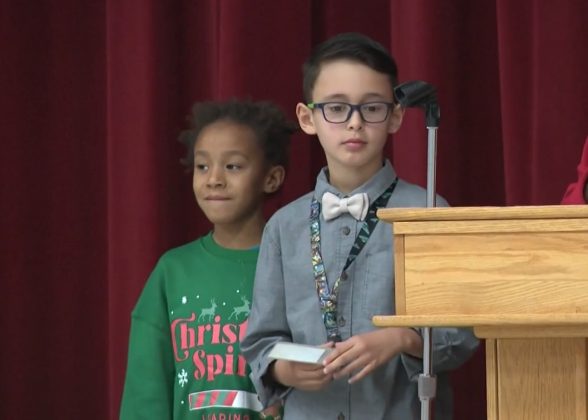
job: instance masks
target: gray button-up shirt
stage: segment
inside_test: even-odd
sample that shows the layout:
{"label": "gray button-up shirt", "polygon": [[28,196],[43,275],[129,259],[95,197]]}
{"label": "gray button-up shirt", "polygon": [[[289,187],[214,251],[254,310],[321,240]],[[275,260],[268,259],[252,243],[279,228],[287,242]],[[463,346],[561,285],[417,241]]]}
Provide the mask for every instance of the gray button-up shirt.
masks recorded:
{"label": "gray button-up shirt", "polygon": [[[420,405],[416,381],[422,369],[422,361],[404,354],[397,356],[357,383],[349,385],[346,378],[334,381],[322,390],[313,392],[286,388],[272,381],[266,374],[269,364],[268,353],[276,342],[283,341],[314,345],[325,343],[327,338],[318,300],[311,260],[310,229],[309,221],[310,205],[313,196],[320,200],[324,192],[328,191],[342,197],[342,193],[329,184],[325,167],[318,176],[315,191],[305,195],[281,209],[269,220],[263,234],[254,287],[253,301],[246,334],[241,349],[252,369],[251,376],[263,403],[267,404],[279,397],[284,398],[285,419],[328,419],[345,418],[349,420],[377,419],[416,420],[420,419]],[[392,225],[379,221],[361,253],[346,271],[346,279],[341,279],[338,295],[338,322],[340,334],[343,340],[355,335],[375,330],[372,320],[373,315],[395,314]],[[470,329],[436,328],[433,332],[433,362],[438,385],[435,403],[435,420],[447,420],[452,418],[453,404],[447,371],[456,368],[469,358],[479,343]],[[349,253],[362,224],[347,213],[329,221],[320,218],[321,251],[330,287],[341,273]],[[386,207],[426,207],[426,190],[400,179]],[[372,179],[350,194],[366,191],[371,203],[379,197],[397,176],[393,168],[388,160]],[[447,206],[446,201],[438,196],[436,205]]]}

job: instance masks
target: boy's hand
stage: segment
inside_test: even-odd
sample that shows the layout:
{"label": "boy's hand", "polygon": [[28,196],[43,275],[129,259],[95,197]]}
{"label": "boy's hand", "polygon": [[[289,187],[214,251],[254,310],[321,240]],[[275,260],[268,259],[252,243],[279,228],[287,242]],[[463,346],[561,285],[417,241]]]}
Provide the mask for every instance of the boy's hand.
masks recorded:
{"label": "boy's hand", "polygon": [[349,380],[349,384],[356,382],[367,376],[379,366],[387,362],[399,353],[403,352],[416,357],[422,357],[423,345],[422,339],[416,331],[406,328],[383,328],[378,330],[354,336],[344,341],[335,344],[335,348],[327,357],[324,362],[324,374],[337,379],[353,374]]}
{"label": "boy's hand", "polygon": [[281,419],[281,414],[282,404],[281,402],[277,402],[265,409],[260,413],[260,417],[263,419],[268,419],[270,418],[274,420],[278,420]]}
{"label": "boy's hand", "polygon": [[324,367],[320,364],[313,364],[297,362],[285,360],[276,360],[273,365],[273,376],[276,381],[286,386],[308,391],[315,391],[323,388],[332,381],[332,375],[324,373]]}

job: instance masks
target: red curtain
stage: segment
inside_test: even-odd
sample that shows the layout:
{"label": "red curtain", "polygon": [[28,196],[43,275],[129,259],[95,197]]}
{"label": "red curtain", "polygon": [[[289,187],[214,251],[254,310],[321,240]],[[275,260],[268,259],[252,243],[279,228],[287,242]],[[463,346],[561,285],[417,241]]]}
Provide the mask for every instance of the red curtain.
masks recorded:
{"label": "red curtain", "polygon": [[[116,419],[125,371],[130,310],[158,256],[166,249],[191,240],[211,228],[193,201],[190,178],[178,164],[184,150],[176,140],[193,101],[243,96],[274,100],[294,118],[294,106],[301,97],[301,65],[313,44],[341,31],[361,31],[389,47],[399,64],[401,81],[421,78],[437,86],[442,115],[439,136],[437,190],[454,205],[517,205],[558,203],[568,182],[572,182],[588,126],[588,25],[588,3],[584,0],[553,1],[459,0],[436,2],[421,0],[325,1],[224,0],[160,2],[136,0],[0,2],[0,113],[2,145],[0,156],[1,299],[0,418]],[[426,177],[426,132],[421,111],[408,110],[403,128],[389,143],[387,153],[404,179],[424,184]],[[311,189],[324,160],[316,139],[297,134],[293,142],[290,173],[282,193],[267,205],[267,214]],[[467,366],[455,373],[457,419],[485,418],[485,383],[482,350]]]}

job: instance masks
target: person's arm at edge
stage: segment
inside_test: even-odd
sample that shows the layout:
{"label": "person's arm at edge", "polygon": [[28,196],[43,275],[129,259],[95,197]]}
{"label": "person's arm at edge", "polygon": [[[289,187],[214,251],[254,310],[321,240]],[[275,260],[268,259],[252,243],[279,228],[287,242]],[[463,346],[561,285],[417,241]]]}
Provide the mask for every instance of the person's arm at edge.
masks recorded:
{"label": "person's arm at edge", "polygon": [[577,168],[578,177],[576,181],[568,185],[568,186],[560,204],[584,204],[588,203],[588,136],[585,141],[581,158]]}

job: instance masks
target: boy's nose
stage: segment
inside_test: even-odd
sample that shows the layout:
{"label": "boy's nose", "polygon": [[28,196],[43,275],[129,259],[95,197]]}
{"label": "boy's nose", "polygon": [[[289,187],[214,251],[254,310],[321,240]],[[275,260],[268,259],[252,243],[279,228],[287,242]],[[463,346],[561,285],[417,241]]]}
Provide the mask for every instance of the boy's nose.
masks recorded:
{"label": "boy's nose", "polygon": [[347,128],[351,130],[358,130],[362,128],[363,126],[363,119],[359,110],[357,109],[353,109],[350,117],[347,123]]}

